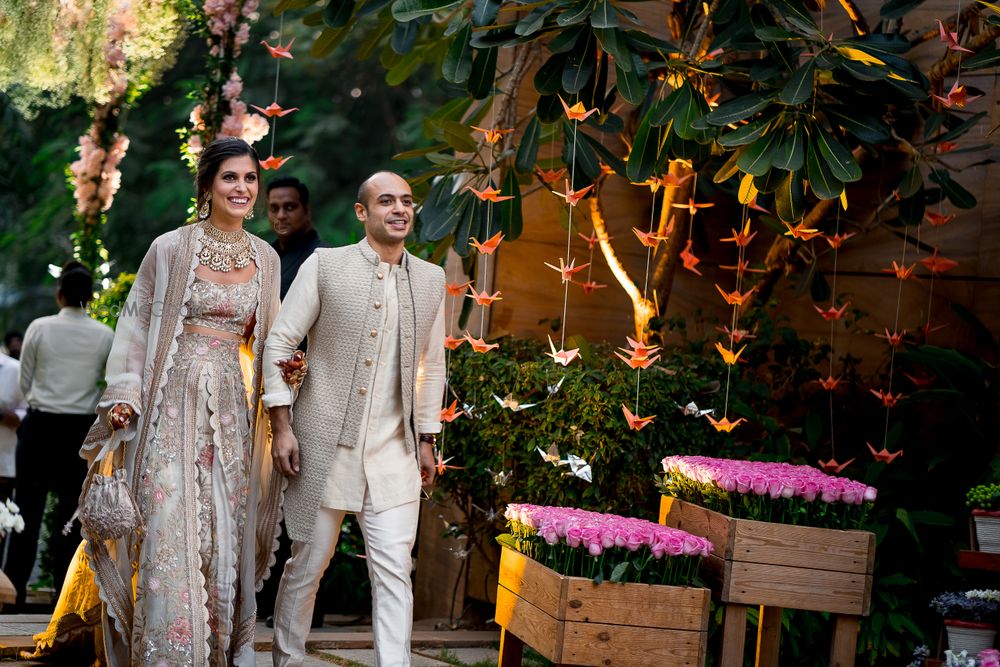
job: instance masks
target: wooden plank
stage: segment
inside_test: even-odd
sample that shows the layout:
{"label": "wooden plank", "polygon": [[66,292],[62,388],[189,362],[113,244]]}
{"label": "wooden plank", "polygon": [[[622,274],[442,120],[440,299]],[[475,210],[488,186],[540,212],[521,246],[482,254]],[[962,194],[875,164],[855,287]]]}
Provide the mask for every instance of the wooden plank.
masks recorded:
{"label": "wooden plank", "polygon": [[834,625],[833,636],[831,644],[831,650],[830,667],[854,667],[857,650],[857,642],[859,631],[859,617],[842,615],[833,616]]}
{"label": "wooden plank", "polygon": [[504,548],[501,555],[499,584],[523,598],[531,601],[533,605],[551,617],[561,620],[566,606],[566,578],[520,553],[508,548]]}
{"label": "wooden plank", "polygon": [[721,649],[720,667],[743,667],[743,660],[745,647],[747,620],[747,606],[739,604],[726,604],[724,610],[722,644]]}
{"label": "wooden plank", "polygon": [[733,519],[724,515],[672,497],[661,496],[660,519],[661,524],[680,529],[705,538],[712,542],[715,555],[725,559],[731,559],[734,530]]}
{"label": "wooden plank", "polygon": [[647,667],[651,665],[660,665],[700,667],[704,665],[707,648],[707,633],[680,630],[654,629],[632,626],[566,621],[565,626],[565,636],[563,648],[563,658],[565,662],[576,665],[629,667]]}
{"label": "wooden plank", "polygon": [[727,562],[726,586],[722,589],[722,601],[727,602],[771,606],[836,613],[866,615],[870,602],[871,575],[866,575],[742,562]]}
{"label": "wooden plank", "polygon": [[502,585],[497,589],[497,601],[495,617],[496,623],[519,638],[526,644],[549,660],[556,663],[561,662],[564,624]]}
{"label": "wooden plank", "polygon": [[568,587],[565,620],[595,623],[610,623],[657,628],[702,631],[708,631],[710,592],[707,588],[696,588],[627,583],[623,584],[606,582],[598,585],[589,579],[569,576],[566,580]]}
{"label": "wooden plank", "polygon": [[520,667],[522,664],[524,642],[510,631],[502,628],[501,635],[498,662],[498,667]]}
{"label": "wooden plank", "polygon": [[738,561],[780,565],[865,574],[871,573],[869,566],[873,558],[874,534],[861,531],[848,531],[746,520],[735,520],[732,559]]}
{"label": "wooden plank", "polygon": [[755,663],[756,667],[778,667],[780,648],[780,637],[782,621],[782,608],[773,606],[761,606],[758,628],[756,659]]}

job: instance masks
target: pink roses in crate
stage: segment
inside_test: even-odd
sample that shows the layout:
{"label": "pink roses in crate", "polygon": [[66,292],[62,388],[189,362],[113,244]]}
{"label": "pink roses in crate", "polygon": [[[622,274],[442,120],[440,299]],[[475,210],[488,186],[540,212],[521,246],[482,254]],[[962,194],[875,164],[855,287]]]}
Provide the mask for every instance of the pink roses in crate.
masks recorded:
{"label": "pink roses in crate", "polygon": [[661,492],[734,517],[833,528],[856,528],[864,523],[868,510],[877,497],[877,490],[860,482],[828,475],[812,467],[773,462],[732,460],[698,456],[668,456],[661,461],[665,472],[661,485]]}
{"label": "pink roses in crate", "polygon": [[503,544],[524,553],[562,574],[570,576],[586,576],[596,580],[629,581],[663,584],[690,584],[697,571],[698,561],[712,553],[712,544],[706,539],[682,531],[643,520],[570,508],[538,506],[527,504],[509,504],[505,514],[511,534],[497,539]]}

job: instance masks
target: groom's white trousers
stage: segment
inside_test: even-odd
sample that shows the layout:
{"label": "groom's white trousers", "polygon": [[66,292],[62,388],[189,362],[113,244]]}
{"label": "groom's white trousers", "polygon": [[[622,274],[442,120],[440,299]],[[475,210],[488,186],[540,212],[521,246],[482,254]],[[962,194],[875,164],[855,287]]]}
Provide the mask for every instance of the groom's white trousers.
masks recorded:
{"label": "groom's white trousers", "polygon": [[[419,500],[376,513],[372,511],[369,496],[366,492],[362,511],[356,514],[363,534],[372,593],[372,620],[376,666],[381,667],[409,667],[413,606],[412,588],[410,576],[412,567],[411,553],[415,541],[419,511]],[[311,543],[293,541],[291,558],[286,562],[275,605],[274,620],[273,660],[275,667],[298,667],[304,663],[305,648],[320,580],[336,548],[342,522],[347,512],[323,507],[318,513]]]}

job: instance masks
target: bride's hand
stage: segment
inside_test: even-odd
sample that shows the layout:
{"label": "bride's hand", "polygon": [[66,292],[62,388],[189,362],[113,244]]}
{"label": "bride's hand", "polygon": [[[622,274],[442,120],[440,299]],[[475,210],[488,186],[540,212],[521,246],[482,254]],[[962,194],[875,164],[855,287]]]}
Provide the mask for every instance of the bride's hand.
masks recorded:
{"label": "bride's hand", "polygon": [[122,403],[117,403],[109,411],[107,417],[108,424],[112,431],[116,431],[125,428],[129,425],[131,418],[134,414],[132,408],[128,404]]}
{"label": "bride's hand", "polygon": [[308,371],[308,363],[305,354],[300,350],[296,350],[290,359],[276,361],[275,363],[281,370],[282,377],[286,384],[295,387],[301,384],[305,377]]}

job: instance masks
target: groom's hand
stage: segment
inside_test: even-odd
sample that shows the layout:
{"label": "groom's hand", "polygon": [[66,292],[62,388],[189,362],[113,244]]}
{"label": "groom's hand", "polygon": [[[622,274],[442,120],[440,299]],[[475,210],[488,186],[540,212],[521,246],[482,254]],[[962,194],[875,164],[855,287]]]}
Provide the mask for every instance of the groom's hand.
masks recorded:
{"label": "groom's hand", "polygon": [[420,464],[420,471],[422,487],[426,489],[433,485],[435,478],[436,470],[435,459],[432,445],[426,442],[419,442]]}
{"label": "groom's hand", "polygon": [[269,409],[272,433],[271,453],[275,468],[279,470],[284,476],[297,476],[299,469],[299,448],[297,440],[290,426],[290,411],[288,406],[276,406]]}

